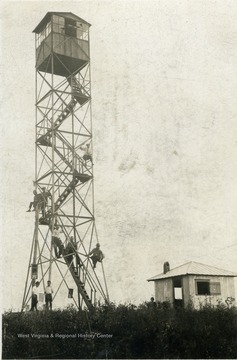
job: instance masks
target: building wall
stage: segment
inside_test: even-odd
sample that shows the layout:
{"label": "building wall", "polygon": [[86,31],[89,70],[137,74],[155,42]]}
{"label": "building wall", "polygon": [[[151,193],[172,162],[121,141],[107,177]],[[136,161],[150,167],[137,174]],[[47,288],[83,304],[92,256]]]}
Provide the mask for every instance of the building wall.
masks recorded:
{"label": "building wall", "polygon": [[155,301],[163,302],[167,301],[171,301],[169,302],[173,303],[173,284],[172,279],[163,279],[165,280],[155,281]]}
{"label": "building wall", "polygon": [[[220,302],[225,304],[225,300],[229,297],[235,298],[234,278],[232,277],[205,276],[196,275],[186,275],[182,277],[182,284],[183,300],[184,308],[191,304],[197,309],[204,305],[209,304],[216,306]],[[155,300],[160,302],[169,301],[173,305],[174,300],[173,287],[173,278],[169,278],[167,279],[159,280],[154,282],[155,288]],[[196,280],[208,280],[213,283],[220,283],[221,293],[217,295],[200,295],[196,294]]]}
{"label": "building wall", "polygon": [[183,276],[182,280],[183,290],[183,299],[184,307],[186,307],[189,305],[190,299],[190,295],[189,297],[190,292],[189,277],[187,276]]}
{"label": "building wall", "polygon": [[[78,59],[85,61],[89,61],[89,45],[88,41],[83,40],[59,34],[53,33],[53,50],[56,54],[67,56],[71,58]],[[36,59],[37,59],[36,63],[37,67],[45,60],[46,60],[51,53],[51,32],[44,40],[36,50]]]}
{"label": "building wall", "polygon": [[40,45],[36,50],[36,66],[38,67],[51,53],[51,33]]}
{"label": "building wall", "polygon": [[[184,306],[187,306],[191,301],[195,308],[198,309],[202,306],[206,304],[210,304],[216,306],[220,302],[225,303],[225,300],[229,297],[235,298],[234,278],[230,277],[206,276],[190,275],[186,277],[184,289]],[[219,282],[220,284],[221,293],[216,295],[198,295],[196,292],[196,280],[208,280],[211,282]]]}
{"label": "building wall", "polygon": [[61,34],[54,33],[53,36],[53,44],[54,50],[53,50],[55,53],[71,57],[77,59],[85,60],[86,61],[88,60],[89,52],[89,45],[88,41],[87,41],[73,37],[69,37]]}

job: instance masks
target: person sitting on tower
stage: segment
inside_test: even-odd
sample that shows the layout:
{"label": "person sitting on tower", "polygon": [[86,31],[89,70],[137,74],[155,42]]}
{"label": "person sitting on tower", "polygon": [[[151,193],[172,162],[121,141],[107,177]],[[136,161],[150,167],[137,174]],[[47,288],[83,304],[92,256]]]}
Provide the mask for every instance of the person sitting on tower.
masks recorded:
{"label": "person sitting on tower", "polygon": [[45,187],[42,188],[41,199],[42,215],[44,218],[46,213],[46,208],[48,204],[48,198],[51,198],[51,195],[49,191],[48,190],[47,192]]}
{"label": "person sitting on tower", "polygon": [[[90,251],[89,255],[93,263],[93,267],[95,270],[97,262],[102,262],[103,258],[104,260],[104,255],[102,251],[100,249],[100,245],[101,244],[97,243],[95,248]],[[91,255],[93,256],[90,256]]]}
{"label": "person sitting on tower", "polygon": [[30,202],[29,207],[30,208],[26,211],[29,212],[30,212],[33,205],[33,211],[37,210],[36,209],[37,204],[38,206],[38,210],[41,211],[42,209],[42,213],[43,217],[45,217],[46,209],[46,207],[48,203],[48,198],[52,196],[51,195],[50,192],[46,191],[46,189],[44,186],[42,189],[43,191],[39,194],[38,195],[36,190],[33,191],[34,197],[33,202]]}
{"label": "person sitting on tower", "polygon": [[69,264],[71,264],[73,271],[75,271],[75,266],[73,260],[75,254],[77,249],[77,244],[74,240],[73,236],[71,236],[68,241],[68,243],[65,249],[65,251],[67,255],[67,257]]}
{"label": "person sitting on tower", "polygon": [[90,144],[88,143],[87,142],[86,146],[80,146],[80,149],[84,151],[83,159],[84,159],[86,165],[86,161],[89,160],[90,160],[92,165],[93,165],[92,156],[92,152],[90,148]]}
{"label": "person sitting on tower", "polygon": [[52,243],[54,247],[55,256],[56,258],[60,258],[62,254],[62,251],[64,247],[60,238],[60,233],[62,233],[63,232],[59,230],[59,226],[56,226],[53,231],[52,234]]}
{"label": "person sitting on tower", "polygon": [[35,211],[37,205],[41,203],[42,201],[42,199],[41,194],[37,194],[37,191],[35,190],[33,191],[34,197],[32,202],[30,202],[29,206],[29,210],[28,208],[27,212],[31,212],[31,209],[33,205],[33,211]]}

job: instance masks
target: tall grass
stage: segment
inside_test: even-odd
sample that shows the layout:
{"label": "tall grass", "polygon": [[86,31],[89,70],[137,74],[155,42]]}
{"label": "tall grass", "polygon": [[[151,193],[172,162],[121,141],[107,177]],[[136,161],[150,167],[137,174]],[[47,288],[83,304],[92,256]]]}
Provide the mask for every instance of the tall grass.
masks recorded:
{"label": "tall grass", "polygon": [[113,304],[99,307],[91,314],[86,311],[78,311],[71,307],[67,309],[42,312],[14,313],[10,312],[3,314],[3,340],[2,355],[3,359],[30,359],[34,358],[43,359],[88,359],[94,358],[133,359],[137,358],[156,359],[233,359],[237,359],[237,308],[220,305],[216,308],[207,306],[198,311],[191,308],[185,309],[171,309],[168,304],[159,304],[155,307],[145,303],[137,307],[131,304],[117,306]]}

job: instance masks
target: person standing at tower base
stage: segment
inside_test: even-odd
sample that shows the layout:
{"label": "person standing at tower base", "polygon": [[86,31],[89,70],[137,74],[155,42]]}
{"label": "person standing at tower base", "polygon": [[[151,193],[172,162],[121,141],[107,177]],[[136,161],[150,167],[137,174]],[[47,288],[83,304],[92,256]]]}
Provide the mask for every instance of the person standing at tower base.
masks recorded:
{"label": "person standing at tower base", "polygon": [[39,292],[39,284],[40,284],[38,280],[32,288],[32,294],[31,303],[31,307],[30,311],[38,310],[37,307]]}
{"label": "person standing at tower base", "polygon": [[51,311],[52,309],[52,298],[53,290],[51,285],[51,281],[49,279],[47,282],[47,285],[45,289],[45,298],[46,308],[48,311],[49,307]]}

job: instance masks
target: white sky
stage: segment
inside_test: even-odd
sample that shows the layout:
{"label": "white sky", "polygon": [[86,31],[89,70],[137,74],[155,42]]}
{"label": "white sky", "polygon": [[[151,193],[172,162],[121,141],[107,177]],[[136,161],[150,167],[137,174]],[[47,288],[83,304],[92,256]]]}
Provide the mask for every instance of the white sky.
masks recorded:
{"label": "white sky", "polygon": [[150,1],[93,1],[33,1],[23,2],[1,1],[1,76],[2,80],[1,125],[1,175],[3,286],[3,307],[19,309],[21,305],[28,262],[34,227],[34,218],[26,211],[33,192],[32,181],[34,177],[34,133],[35,115],[34,102],[35,72],[34,35],[32,31],[48,11],[70,11],[92,24],[90,33],[92,84],[96,224],[102,249],[106,256],[104,263],[111,300],[117,302],[128,302],[139,303],[148,299],[154,294],[153,283],[147,283],[146,279],[162,272],[164,261],[170,261],[171,268],[193,260],[237,272],[237,221],[237,132],[236,110],[237,88],[237,1],[160,0]]}

